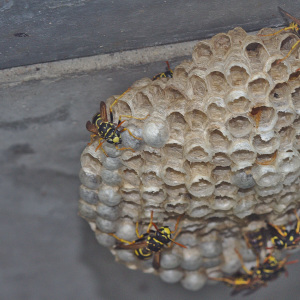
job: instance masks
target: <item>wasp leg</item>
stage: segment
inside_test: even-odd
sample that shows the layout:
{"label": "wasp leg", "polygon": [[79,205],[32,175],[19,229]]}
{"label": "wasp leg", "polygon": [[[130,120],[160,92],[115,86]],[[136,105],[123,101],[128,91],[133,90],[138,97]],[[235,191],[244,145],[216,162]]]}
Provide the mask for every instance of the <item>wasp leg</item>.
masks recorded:
{"label": "wasp leg", "polygon": [[[123,97],[131,88],[130,87],[118,97],[114,100],[114,101],[110,106],[110,115],[112,118],[112,107],[117,103],[119,99]],[[112,123],[112,120],[111,121]]]}
{"label": "wasp leg", "polygon": [[296,234],[299,234],[300,228],[300,218],[297,213],[297,209],[295,209],[294,212],[296,216],[297,220],[297,225],[295,230]]}
{"label": "wasp leg", "polygon": [[128,147],[117,148],[119,147],[117,145],[114,147],[118,150],[122,151],[126,150],[130,150],[134,152],[136,151],[132,148]]}
{"label": "wasp leg", "polygon": [[293,51],[298,45],[300,42],[300,40],[298,40],[292,47],[291,49],[285,57],[279,60],[278,60],[276,64],[279,64],[280,63],[289,57]]}
{"label": "wasp leg", "polygon": [[147,233],[149,233],[151,228],[153,225],[153,211],[151,211],[150,221],[147,229]]}
{"label": "wasp leg", "polygon": [[114,234],[112,233],[108,233],[108,235],[112,236],[119,241],[123,243],[129,244],[133,244],[136,242],[134,241],[131,242],[118,237]]}
{"label": "wasp leg", "polygon": [[95,151],[97,151],[100,147],[101,149],[106,156],[108,157],[107,153],[106,152],[102,146],[105,141],[105,140],[100,139],[99,141],[99,145],[96,147]]}
{"label": "wasp leg", "polygon": [[279,226],[275,225],[270,223],[270,225],[272,225],[281,236],[286,237],[287,236],[287,232],[286,231],[282,231]]}
{"label": "wasp leg", "polygon": [[136,137],[136,136],[132,134],[130,130],[126,128],[124,128],[119,132],[123,133],[121,132],[128,131],[129,134],[134,138],[140,140],[142,140],[142,138]]}
{"label": "wasp leg", "polygon": [[185,214],[181,214],[183,215],[180,215],[177,219],[176,225],[175,226],[174,231],[171,231],[172,234],[174,234],[177,230],[180,220],[183,216]]}
{"label": "wasp leg", "polygon": [[241,263],[241,265],[243,269],[248,275],[252,276],[253,272],[250,271],[244,264],[244,263],[243,259],[241,255],[236,248],[234,249],[236,253],[237,254],[239,259]]}
{"label": "wasp leg", "polygon": [[294,23],[291,23],[289,26],[284,28],[280,30],[275,32],[275,33],[265,35],[259,34],[258,35],[258,36],[265,37],[270,36],[274,36],[284,31],[293,30],[297,32],[298,30],[298,25]]}
{"label": "wasp leg", "polygon": [[242,285],[246,285],[250,284],[251,281],[249,277],[247,280],[241,278],[233,279],[235,278],[230,278],[222,277],[218,278],[210,277],[208,275],[208,279],[217,281],[221,281],[233,286]]}

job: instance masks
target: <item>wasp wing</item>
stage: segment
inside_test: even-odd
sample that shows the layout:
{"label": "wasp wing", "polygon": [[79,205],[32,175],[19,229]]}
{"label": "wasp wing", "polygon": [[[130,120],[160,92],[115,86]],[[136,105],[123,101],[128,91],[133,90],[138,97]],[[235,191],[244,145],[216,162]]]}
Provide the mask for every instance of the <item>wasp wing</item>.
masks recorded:
{"label": "wasp wing", "polygon": [[160,260],[161,254],[160,256],[161,252],[159,251],[157,252],[155,252],[153,259],[153,260],[152,264],[154,269],[158,270],[160,267]]}
{"label": "wasp wing", "polygon": [[105,102],[101,101],[100,106],[100,112],[101,118],[103,122],[108,122],[107,113],[106,106]]}
{"label": "wasp wing", "polygon": [[294,17],[280,7],[278,7],[279,11],[286,15],[286,16],[292,20],[299,25],[300,25],[300,20]]}
{"label": "wasp wing", "polygon": [[90,132],[95,133],[93,134],[98,134],[98,130],[96,126],[89,121],[86,123],[86,129]]}
{"label": "wasp wing", "polygon": [[128,249],[135,250],[146,247],[147,245],[147,241],[141,241],[143,242],[139,242],[131,244],[126,244],[122,243],[118,244],[113,248],[115,249]]}

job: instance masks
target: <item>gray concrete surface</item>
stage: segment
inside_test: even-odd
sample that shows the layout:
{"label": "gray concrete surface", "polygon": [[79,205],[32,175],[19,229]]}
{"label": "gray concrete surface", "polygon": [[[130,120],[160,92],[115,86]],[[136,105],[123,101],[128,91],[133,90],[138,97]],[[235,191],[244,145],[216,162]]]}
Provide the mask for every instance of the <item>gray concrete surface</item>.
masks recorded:
{"label": "gray concrete surface", "polygon": [[153,46],[169,44],[206,38],[223,31],[227,31],[233,27],[240,26],[247,31],[254,31],[264,27],[271,27],[281,26],[286,23],[276,8],[280,6],[296,16],[300,17],[300,0],[294,0],[249,0],[232,1],[212,0],[208,1],[190,0],[156,0],[148,1],[116,0],[112,1],[100,0],[0,0],[0,69],[45,62],[116,52]]}
{"label": "gray concrete surface", "polygon": [[[0,299],[18,300],[63,299],[81,300],[148,299],[170,299],[174,300],[189,299],[231,299],[230,290],[223,284],[208,286],[198,292],[190,292],[177,285],[164,284],[158,277],[130,270],[115,262],[109,251],[98,244],[87,223],[77,216],[77,203],[79,196],[79,186],[78,173],[80,168],[79,157],[90,137],[84,126],[98,108],[100,99],[105,99],[114,94],[120,94],[136,80],[146,76],[151,77],[165,69],[163,60],[171,58],[161,52],[161,61],[154,63],[134,66],[124,64],[118,67],[79,72],[72,74],[66,71],[63,76],[55,77],[53,64],[43,66],[9,70],[11,81],[4,82],[6,72],[0,72],[0,76],[3,80],[0,86],[0,158],[1,166],[0,191]],[[289,266],[289,277],[282,276],[275,282],[271,283],[246,299],[287,299],[294,300],[299,299],[299,264]],[[53,71],[52,76],[33,76],[35,68],[40,68]],[[78,70],[76,60],[69,62],[69,67]],[[173,67],[183,58],[170,60]],[[124,61],[130,61],[124,52]],[[239,295],[234,299],[244,299]],[[30,70],[31,78],[26,71]],[[79,61],[80,66],[85,61]]]}

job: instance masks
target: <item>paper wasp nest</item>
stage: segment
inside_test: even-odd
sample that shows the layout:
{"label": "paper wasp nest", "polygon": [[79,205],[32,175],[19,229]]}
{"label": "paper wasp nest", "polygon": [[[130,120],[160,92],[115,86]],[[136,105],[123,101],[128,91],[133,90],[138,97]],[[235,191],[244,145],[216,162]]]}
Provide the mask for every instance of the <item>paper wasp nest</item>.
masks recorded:
{"label": "paper wasp nest", "polygon": [[[246,230],[264,226],[264,219],[282,226],[294,219],[294,215],[286,213],[299,204],[300,136],[300,72],[296,71],[300,66],[299,49],[294,51],[291,56],[280,64],[275,62],[286,54],[297,37],[290,32],[271,37],[261,37],[247,34],[240,27],[226,33],[222,33],[197,44],[192,54],[192,60],[184,62],[175,68],[173,78],[153,80],[146,78],[135,82],[128,93],[124,95],[114,107],[115,120],[121,114],[143,118],[149,114],[145,121],[129,119],[125,124],[135,135],[142,137],[142,141],[134,139],[126,132],[122,133],[123,146],[133,148],[137,151],[118,151],[106,141],[103,145],[108,157],[100,149],[95,152],[98,141],[86,147],[81,158],[80,215],[89,222],[100,244],[112,248],[118,241],[106,233],[113,233],[126,240],[136,240],[135,224],[138,220],[140,233],[145,232],[149,222],[150,212],[154,211],[154,221],[159,225],[169,225],[172,230],[178,215],[184,214],[179,225],[181,232],[176,240],[189,248],[185,249],[175,246],[163,249],[160,270],[154,271],[150,261],[140,261],[131,250],[112,250],[117,259],[131,268],[157,273],[166,282],[181,282],[185,288],[195,290],[201,288],[207,280],[207,274],[231,274],[241,267],[233,248],[238,248],[246,261],[255,261],[255,255],[246,248],[242,233]],[[108,106],[116,97],[110,97],[107,102]],[[270,33],[272,29],[264,29],[263,34]]]}

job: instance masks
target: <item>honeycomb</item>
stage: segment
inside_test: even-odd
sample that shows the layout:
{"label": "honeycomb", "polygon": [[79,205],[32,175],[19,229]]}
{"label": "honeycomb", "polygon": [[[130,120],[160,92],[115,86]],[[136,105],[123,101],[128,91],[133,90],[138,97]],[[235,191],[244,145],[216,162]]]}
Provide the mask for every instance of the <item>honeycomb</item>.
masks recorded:
{"label": "honeycomb", "polygon": [[[271,37],[250,36],[241,28],[218,34],[211,39],[199,42],[194,48],[191,60],[183,62],[175,68],[173,78],[162,78],[154,81],[144,78],[134,83],[129,92],[124,95],[112,109],[116,120],[120,114],[142,118],[150,115],[145,121],[130,119],[123,124],[142,140],[135,139],[125,131],[122,135],[122,145],[136,150],[119,151],[105,141],[103,145],[108,157],[100,150],[95,152],[98,142],[86,147],[81,156],[81,180],[79,208],[80,215],[88,221],[100,244],[111,249],[117,260],[132,268],[159,275],[163,281],[171,283],[180,282],[186,289],[197,290],[204,286],[206,282],[213,283],[206,278],[235,273],[241,266],[234,249],[239,249],[245,261],[255,263],[255,254],[246,247],[243,232],[265,226],[265,220],[281,226],[296,219],[291,210],[298,207],[300,200],[299,187],[300,157],[300,71],[299,48],[292,53],[289,58],[278,64],[277,60],[285,56],[298,37],[288,32]],[[162,251],[160,269],[154,271],[151,260],[139,260],[131,250],[117,250],[113,247],[118,241],[107,233],[114,233],[119,237],[130,241],[136,239],[135,226],[139,221],[139,232],[146,232],[152,210],[154,214],[154,221],[159,225],[168,225],[173,229],[178,215],[184,214],[179,225],[181,231],[176,241],[187,246],[186,250],[175,245]],[[273,29],[261,29],[261,34],[272,33]],[[116,97],[109,97],[107,105],[111,104]]]}

